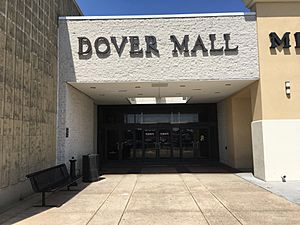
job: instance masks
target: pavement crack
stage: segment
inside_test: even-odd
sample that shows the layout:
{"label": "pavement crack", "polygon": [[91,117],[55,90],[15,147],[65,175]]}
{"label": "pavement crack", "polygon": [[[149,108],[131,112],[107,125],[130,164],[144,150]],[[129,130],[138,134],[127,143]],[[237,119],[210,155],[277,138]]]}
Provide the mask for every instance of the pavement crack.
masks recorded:
{"label": "pavement crack", "polygon": [[95,212],[92,216],[88,221],[86,224],[87,225],[88,225],[99,211],[101,208],[112,194],[116,189],[124,178],[126,176],[123,176],[113,189],[108,195],[102,203]]}
{"label": "pavement crack", "polygon": [[135,190],[137,183],[137,181],[139,176],[138,174],[134,185],[134,186],[128,199],[124,209],[120,218],[118,222],[118,225],[120,224],[124,215],[126,210],[127,210],[129,203]]}
{"label": "pavement crack", "polygon": [[193,175],[201,184],[207,191],[208,192],[224,207],[238,222],[239,223],[242,225],[244,224],[237,218],[237,216],[232,212],[231,212],[225,204],[212,192],[203,184],[201,182],[194,174]]}
{"label": "pavement crack", "polygon": [[180,177],[186,189],[187,189],[193,200],[197,206],[199,210],[203,216],[208,225],[210,225],[209,221],[208,220],[204,214],[204,213],[201,208],[197,202],[190,189],[182,177],[182,176],[183,175],[179,174]]}

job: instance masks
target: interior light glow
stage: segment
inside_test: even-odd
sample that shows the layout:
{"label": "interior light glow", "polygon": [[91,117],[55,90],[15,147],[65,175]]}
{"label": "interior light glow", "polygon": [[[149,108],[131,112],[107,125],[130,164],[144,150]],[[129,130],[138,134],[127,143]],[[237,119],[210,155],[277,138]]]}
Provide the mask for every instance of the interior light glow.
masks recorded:
{"label": "interior light glow", "polygon": [[190,97],[162,97],[158,98],[154,97],[132,97],[128,99],[131,104],[186,104],[190,99]]}

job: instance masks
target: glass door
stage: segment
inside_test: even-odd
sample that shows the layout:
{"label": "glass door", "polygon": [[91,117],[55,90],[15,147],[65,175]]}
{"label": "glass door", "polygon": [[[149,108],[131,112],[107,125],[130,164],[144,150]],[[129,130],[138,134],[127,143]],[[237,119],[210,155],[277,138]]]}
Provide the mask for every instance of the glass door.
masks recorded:
{"label": "glass door", "polygon": [[200,128],[199,131],[199,139],[197,143],[199,151],[200,151],[200,158],[209,158],[210,147],[210,143],[209,128]]}
{"label": "glass door", "polygon": [[155,129],[145,129],[144,132],[144,151],[145,159],[147,160],[152,159],[156,159],[157,157],[157,151],[158,147],[157,138],[157,130]]}
{"label": "glass door", "polygon": [[120,152],[119,135],[119,130],[117,129],[107,129],[106,132],[106,147],[107,159],[110,160],[119,160],[120,156]]}
{"label": "glass door", "polygon": [[185,159],[190,159],[194,158],[195,141],[194,138],[195,134],[195,130],[192,128],[185,128],[183,129],[182,130],[181,136],[182,144],[182,158]]}
{"label": "glass door", "polygon": [[209,158],[209,140],[210,142],[209,135],[209,128],[198,128],[194,129],[194,157],[197,159],[205,159]]}
{"label": "glass door", "polygon": [[162,159],[167,159],[171,158],[171,134],[170,129],[159,129],[158,132],[158,144],[159,158]]}
{"label": "glass door", "polygon": [[122,154],[122,160],[130,160],[134,159],[135,155],[134,146],[134,130],[132,129],[123,129],[125,130],[121,130],[121,141],[119,147],[120,145],[121,156]]}
{"label": "glass door", "polygon": [[136,128],[135,131],[135,158],[138,159],[143,159],[144,156],[143,155],[144,150],[143,143],[143,132],[142,128]]}
{"label": "glass door", "polygon": [[173,127],[172,130],[172,154],[174,159],[180,159],[181,157],[181,146],[180,141],[181,143],[180,138],[180,128],[176,127]]}

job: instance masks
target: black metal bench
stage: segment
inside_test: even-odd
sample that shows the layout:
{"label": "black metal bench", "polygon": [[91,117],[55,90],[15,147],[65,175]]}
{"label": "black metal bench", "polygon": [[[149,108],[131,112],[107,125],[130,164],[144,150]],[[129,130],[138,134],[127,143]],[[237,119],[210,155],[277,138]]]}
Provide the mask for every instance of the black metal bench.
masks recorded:
{"label": "black metal bench", "polygon": [[69,188],[81,177],[71,177],[69,173],[65,164],[61,164],[50,168],[26,175],[27,178],[29,178],[34,192],[43,194],[42,195],[42,207],[46,207],[45,198],[45,193],[48,192],[54,192],[65,187]]}

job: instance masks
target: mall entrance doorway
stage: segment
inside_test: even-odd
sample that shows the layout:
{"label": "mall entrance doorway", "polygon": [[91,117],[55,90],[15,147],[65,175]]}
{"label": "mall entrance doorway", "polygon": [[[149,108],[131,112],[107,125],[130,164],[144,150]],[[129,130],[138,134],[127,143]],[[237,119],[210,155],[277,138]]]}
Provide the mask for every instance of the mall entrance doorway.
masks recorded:
{"label": "mall entrance doorway", "polygon": [[127,107],[105,106],[99,107],[99,125],[98,123],[99,141],[98,150],[101,156],[104,161],[128,161],[151,162],[186,161],[206,159],[218,159],[218,149],[217,126],[215,105],[211,104],[205,104],[189,106],[191,105],[155,106],[150,107],[146,106],[139,107],[133,106]]}

